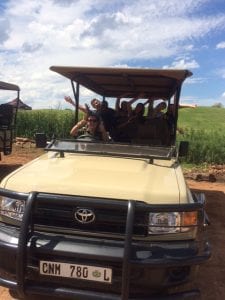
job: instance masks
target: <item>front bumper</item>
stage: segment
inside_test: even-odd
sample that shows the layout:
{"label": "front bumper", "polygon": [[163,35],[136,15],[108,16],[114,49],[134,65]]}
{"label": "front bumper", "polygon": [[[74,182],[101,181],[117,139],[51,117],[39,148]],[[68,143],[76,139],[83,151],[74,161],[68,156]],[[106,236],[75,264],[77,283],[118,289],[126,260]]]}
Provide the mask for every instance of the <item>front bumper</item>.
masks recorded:
{"label": "front bumper", "polygon": [[[32,208],[36,198],[36,193],[31,193],[28,198],[26,208],[20,230],[12,226],[0,224],[0,285],[18,291],[20,295],[31,294],[49,295],[71,299],[76,297],[80,300],[105,299],[113,300],[119,299],[123,300],[132,299],[180,299],[199,294],[197,290],[168,294],[168,288],[182,284],[190,280],[199,264],[208,259],[210,255],[210,249],[207,242],[185,241],[155,242],[149,243],[132,241],[132,228],[134,212],[134,204],[130,200],[128,204],[128,209],[125,241],[121,241],[107,239],[80,237],[75,236],[40,232],[35,231],[32,222]],[[40,260],[108,267],[113,269],[113,280],[112,284],[99,283],[67,278],[44,276],[39,274],[39,264]]]}

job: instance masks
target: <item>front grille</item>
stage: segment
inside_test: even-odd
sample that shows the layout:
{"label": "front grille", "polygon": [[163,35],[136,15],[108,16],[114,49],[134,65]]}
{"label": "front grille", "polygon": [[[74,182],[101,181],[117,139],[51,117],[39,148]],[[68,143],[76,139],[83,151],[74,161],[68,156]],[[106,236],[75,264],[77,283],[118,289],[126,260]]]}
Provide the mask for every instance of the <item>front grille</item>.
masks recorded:
{"label": "front grille", "polygon": [[[51,227],[55,227],[70,230],[103,234],[105,233],[114,234],[119,234],[124,235],[126,226],[127,210],[119,208],[118,209],[114,208],[106,207],[100,208],[102,207],[92,208],[91,204],[90,206],[85,205],[85,208],[89,208],[94,212],[95,216],[95,221],[91,223],[86,224],[82,224],[78,222],[75,218],[75,212],[80,206],[76,206],[69,204],[65,205],[59,204],[43,203],[45,204],[38,204],[35,210],[34,219],[33,218],[34,223],[39,225]],[[143,236],[147,235],[147,216],[146,212],[136,210],[135,215],[134,221],[133,234],[139,236]]]}

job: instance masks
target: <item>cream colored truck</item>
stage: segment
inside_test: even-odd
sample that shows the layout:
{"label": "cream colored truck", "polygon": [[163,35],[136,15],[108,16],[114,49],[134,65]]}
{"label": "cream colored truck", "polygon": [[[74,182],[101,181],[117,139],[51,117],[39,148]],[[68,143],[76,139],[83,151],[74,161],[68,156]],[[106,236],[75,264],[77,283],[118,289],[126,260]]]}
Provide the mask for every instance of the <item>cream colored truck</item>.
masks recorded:
{"label": "cream colored truck", "polygon": [[[160,99],[166,101],[170,111],[164,113],[161,118],[152,118],[151,111],[141,124],[135,123],[136,128],[125,128],[130,132],[123,143],[122,138],[103,142],[85,136],[69,139],[54,139],[45,147],[45,154],[18,169],[2,180],[0,191],[0,206],[1,210],[0,223],[0,285],[7,287],[22,300],[32,294],[45,295],[67,299],[106,299],[110,300],[123,299],[181,299],[200,295],[197,289],[181,289],[182,285],[194,278],[199,265],[210,257],[210,249],[205,233],[207,222],[204,207],[204,195],[192,194],[186,184],[179,161],[179,156],[186,153],[186,143],[176,146],[176,128],[178,113],[179,98],[183,81],[192,74],[187,70],[166,70],[152,69],[67,67],[54,66],[49,69],[69,79],[72,85],[77,108],[79,104],[79,91],[81,86],[99,95],[114,106],[116,98],[126,94],[127,100],[140,95],[149,100],[150,111],[152,101]],[[78,111],[75,111],[76,123],[78,119]]]}

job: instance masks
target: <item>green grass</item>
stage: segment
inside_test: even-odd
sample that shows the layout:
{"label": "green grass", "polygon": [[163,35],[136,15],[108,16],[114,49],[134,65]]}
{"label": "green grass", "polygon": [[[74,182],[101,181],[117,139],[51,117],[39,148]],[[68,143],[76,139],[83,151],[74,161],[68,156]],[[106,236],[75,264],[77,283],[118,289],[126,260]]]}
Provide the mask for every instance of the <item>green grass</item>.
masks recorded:
{"label": "green grass", "polygon": [[217,164],[221,164],[225,163],[225,133],[218,130],[213,131],[201,130],[186,129],[184,133],[178,134],[177,139],[178,141],[182,140],[189,141],[189,150],[188,155],[186,158],[186,162],[189,163],[199,164],[206,163],[210,164],[213,163]]}
{"label": "green grass", "polygon": [[217,131],[223,131],[225,134],[225,108],[207,107],[198,107],[194,109],[190,108],[186,109],[180,109],[179,112],[178,127],[183,129],[187,128],[195,130]]}
{"label": "green grass", "polygon": [[[180,109],[179,112],[178,127],[181,131],[177,135],[177,140],[178,142],[182,140],[189,141],[190,146],[188,155],[185,159],[185,163],[192,164],[221,164],[225,163],[225,108],[203,107],[198,107],[194,109],[190,108]],[[68,138],[70,137],[69,133],[74,123],[74,112],[70,110],[57,110],[52,109],[48,110],[18,111],[17,128],[16,135],[25,137],[34,138],[36,133],[45,132],[48,138],[51,139],[53,135],[60,138]]]}
{"label": "green grass", "polygon": [[17,118],[16,135],[30,138],[34,138],[36,133],[45,132],[48,138],[50,140],[53,135],[57,137],[65,138],[69,137],[69,133],[74,123],[74,113],[70,110],[61,110],[47,109],[45,110],[19,111]]}
{"label": "green grass", "polygon": [[184,140],[189,141],[190,146],[188,155],[185,160],[186,163],[199,164],[221,164],[225,163],[225,108],[205,107],[199,107],[195,109],[180,109],[179,114],[178,126],[180,133],[177,134],[177,141]]}

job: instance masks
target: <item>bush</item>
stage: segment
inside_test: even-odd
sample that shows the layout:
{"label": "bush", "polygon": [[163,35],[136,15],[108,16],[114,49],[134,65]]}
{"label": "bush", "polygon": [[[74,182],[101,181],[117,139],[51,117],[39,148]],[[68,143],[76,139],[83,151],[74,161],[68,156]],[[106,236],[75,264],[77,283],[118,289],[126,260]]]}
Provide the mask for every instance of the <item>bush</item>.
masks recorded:
{"label": "bush", "polygon": [[[22,137],[26,137],[34,139],[36,133],[45,132],[48,139],[51,139],[53,135],[59,138],[71,138],[69,133],[74,123],[74,112],[70,110],[52,110],[19,111],[17,118],[17,126],[16,135]],[[211,126],[212,129],[203,129],[197,130],[190,127],[184,127],[180,126],[177,136],[177,141],[186,140],[190,144],[188,156],[186,157],[185,162],[189,163],[200,164],[205,163],[212,164],[223,164],[225,161],[225,133],[222,126],[220,130],[213,126]]]}
{"label": "bush", "polygon": [[216,103],[212,105],[212,107],[223,108],[223,104],[221,103]]}
{"label": "bush", "polygon": [[225,133],[220,131],[211,131],[201,130],[185,129],[182,134],[178,134],[177,139],[178,141],[183,140],[189,141],[189,151],[187,156],[185,162],[189,163],[200,164],[204,163],[213,164],[223,164],[225,161]]}
{"label": "bush", "polygon": [[53,135],[57,137],[63,138],[67,138],[70,136],[69,133],[74,123],[74,113],[70,110],[56,110],[50,109],[52,110],[41,110],[23,111],[19,111],[17,117],[16,135],[25,137],[33,139],[36,133],[45,132],[49,140]]}

